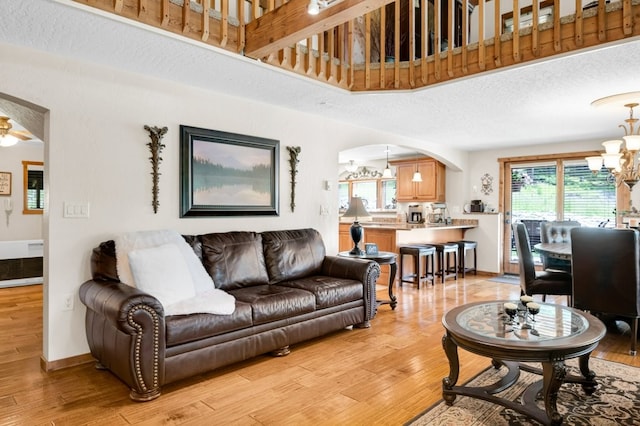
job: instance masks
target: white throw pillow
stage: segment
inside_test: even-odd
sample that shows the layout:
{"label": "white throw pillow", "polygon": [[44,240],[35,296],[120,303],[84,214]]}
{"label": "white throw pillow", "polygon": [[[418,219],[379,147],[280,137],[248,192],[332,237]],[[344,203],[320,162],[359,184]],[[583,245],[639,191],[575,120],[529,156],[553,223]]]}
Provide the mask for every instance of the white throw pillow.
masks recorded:
{"label": "white throw pillow", "polygon": [[154,247],[170,243],[179,248],[189,268],[196,292],[199,294],[214,288],[214,283],[194,251],[184,239],[177,231],[169,230],[151,230],[147,231],[140,231],[121,234],[114,238],[116,245],[117,272],[121,282],[131,286],[136,287],[135,279],[132,274],[128,258],[128,254],[130,251]]}
{"label": "white throw pillow", "polygon": [[179,248],[173,244],[165,244],[157,247],[147,248],[130,251],[128,255],[130,268],[137,287],[155,297],[161,302],[164,307],[174,304],[180,301],[194,297],[196,293],[190,271]]}

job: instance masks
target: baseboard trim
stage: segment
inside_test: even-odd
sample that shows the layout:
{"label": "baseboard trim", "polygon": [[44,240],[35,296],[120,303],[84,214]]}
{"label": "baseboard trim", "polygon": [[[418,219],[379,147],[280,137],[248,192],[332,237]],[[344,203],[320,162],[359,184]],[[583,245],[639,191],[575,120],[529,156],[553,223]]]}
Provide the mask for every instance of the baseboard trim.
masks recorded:
{"label": "baseboard trim", "polygon": [[50,372],[67,368],[88,363],[95,362],[95,360],[90,353],[62,359],[54,361],[49,361],[45,360],[41,355],[40,360],[40,366],[42,370],[46,372]]}

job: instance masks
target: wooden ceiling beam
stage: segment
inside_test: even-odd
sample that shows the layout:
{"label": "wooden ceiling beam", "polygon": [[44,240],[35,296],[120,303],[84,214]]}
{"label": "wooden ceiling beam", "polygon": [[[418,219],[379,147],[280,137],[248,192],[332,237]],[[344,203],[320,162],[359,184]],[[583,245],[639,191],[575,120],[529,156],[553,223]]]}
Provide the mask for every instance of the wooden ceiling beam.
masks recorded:
{"label": "wooden ceiling beam", "polygon": [[246,25],[246,34],[245,55],[254,58],[262,58],[281,49],[292,45],[311,36],[332,28],[350,20],[377,9],[393,1],[394,0],[345,0],[337,2],[329,7],[322,9],[319,14],[314,16],[307,13],[308,0],[292,0]]}

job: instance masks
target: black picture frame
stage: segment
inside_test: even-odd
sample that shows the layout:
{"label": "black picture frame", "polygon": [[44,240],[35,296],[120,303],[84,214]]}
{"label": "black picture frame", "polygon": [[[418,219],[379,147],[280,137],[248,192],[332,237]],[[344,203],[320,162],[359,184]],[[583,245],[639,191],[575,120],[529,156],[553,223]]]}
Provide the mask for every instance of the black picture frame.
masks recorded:
{"label": "black picture frame", "polygon": [[180,130],[180,165],[181,187],[180,217],[223,216],[279,216],[279,141],[271,139],[181,125]]}

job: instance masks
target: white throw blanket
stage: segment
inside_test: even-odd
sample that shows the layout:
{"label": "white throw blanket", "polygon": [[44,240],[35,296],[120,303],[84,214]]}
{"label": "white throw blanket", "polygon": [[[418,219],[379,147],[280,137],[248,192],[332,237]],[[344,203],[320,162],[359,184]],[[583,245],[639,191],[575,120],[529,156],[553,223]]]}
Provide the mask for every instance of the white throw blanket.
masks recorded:
{"label": "white throw blanket", "polygon": [[[224,315],[232,314],[235,309],[235,298],[222,290],[216,289],[212,280],[191,247],[178,232],[170,230],[156,230],[125,233],[114,238],[116,248],[116,265],[119,278],[123,283],[136,287],[135,282],[131,269],[129,253],[137,251],[138,255],[133,258],[139,261],[140,255],[146,249],[171,244],[175,245],[182,255],[191,275],[179,283],[172,282],[165,285],[176,285],[193,286],[193,290],[186,288],[184,293],[190,296],[195,292],[195,296],[180,300],[168,306],[164,306],[166,315],[184,315],[194,313],[208,313]],[[169,269],[174,267],[172,261],[163,266]],[[146,265],[141,264],[137,270]]]}

